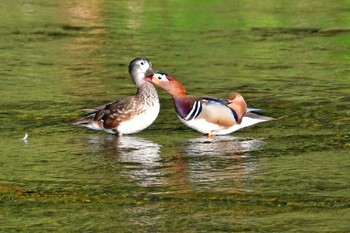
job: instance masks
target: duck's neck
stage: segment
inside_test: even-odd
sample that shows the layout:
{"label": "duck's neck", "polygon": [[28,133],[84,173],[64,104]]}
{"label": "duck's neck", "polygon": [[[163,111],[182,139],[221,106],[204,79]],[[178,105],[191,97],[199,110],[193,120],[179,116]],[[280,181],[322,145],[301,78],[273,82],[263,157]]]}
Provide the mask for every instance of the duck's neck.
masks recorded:
{"label": "duck's neck", "polygon": [[187,94],[186,96],[176,97],[172,96],[173,101],[175,106],[176,113],[182,118],[184,119],[189,113],[191,111],[192,105],[193,103],[187,98]]}
{"label": "duck's neck", "polygon": [[172,85],[168,85],[162,86],[173,98],[185,98],[187,95],[186,91],[182,84],[175,80],[173,80],[171,84]]}
{"label": "duck's neck", "polygon": [[187,94],[185,89],[181,83],[175,80],[172,80],[171,83],[167,83],[167,85],[161,86],[164,89],[171,95],[175,106],[175,109],[177,113],[181,118],[185,118],[189,111],[191,106],[187,99]]}
{"label": "duck's neck", "polygon": [[158,95],[156,90],[154,86],[150,83],[145,81],[145,82],[139,85],[137,85],[137,91],[136,95],[140,100],[142,102],[149,105],[153,105],[154,102],[158,102]]}
{"label": "duck's neck", "polygon": [[132,80],[135,84],[137,87],[137,88],[141,87],[144,83],[148,83],[147,82],[145,79],[145,73],[133,72],[135,73],[131,73]]}
{"label": "duck's neck", "polygon": [[131,73],[132,80],[135,84],[137,88],[137,92],[136,95],[138,96],[142,96],[155,95],[157,98],[157,94],[156,90],[152,84],[145,80],[145,73],[133,72],[135,73]]}

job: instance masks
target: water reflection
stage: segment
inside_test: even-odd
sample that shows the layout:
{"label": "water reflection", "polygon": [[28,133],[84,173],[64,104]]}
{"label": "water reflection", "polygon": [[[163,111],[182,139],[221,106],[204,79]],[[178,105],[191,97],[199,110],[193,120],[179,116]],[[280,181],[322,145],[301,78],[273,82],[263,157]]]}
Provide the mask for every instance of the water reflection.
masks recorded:
{"label": "water reflection", "polygon": [[114,155],[108,157],[112,159],[117,159],[117,161],[123,165],[122,175],[126,175],[136,181],[141,186],[156,186],[164,183],[163,177],[160,171],[162,164],[160,154],[160,145],[149,140],[135,136],[125,136],[118,138],[113,135],[107,135],[105,136],[91,136],[88,138],[88,142],[92,151],[100,153],[105,151],[107,154],[116,150],[118,152],[112,154]]}
{"label": "water reflection", "polygon": [[[257,150],[261,145],[261,141],[256,139],[245,139],[228,136],[221,136],[210,139],[204,137],[202,138],[191,139],[187,141],[183,156],[187,157],[185,166],[177,164],[177,167],[182,167],[182,173],[186,175],[187,182],[196,189],[203,189],[220,190],[231,189],[245,190],[243,182],[257,167],[257,160],[251,157],[248,152],[250,151]],[[185,167],[186,172],[183,171]]]}
{"label": "water reflection", "polygon": [[140,186],[145,187],[170,185],[180,191],[191,189],[230,190],[241,190],[247,191],[244,186],[244,182],[257,167],[257,159],[250,155],[249,152],[259,149],[262,143],[257,139],[245,139],[229,136],[221,136],[210,139],[204,137],[191,139],[174,147],[172,152],[163,155],[169,161],[168,165],[162,158],[160,145],[147,139],[136,136],[125,136],[118,138],[113,135],[88,136],[87,142],[90,150],[104,157],[111,161],[116,161],[122,165],[121,174],[135,181]]}
{"label": "water reflection", "polygon": [[236,137],[228,136],[217,136],[213,138],[202,137],[188,140],[187,143],[186,153],[190,156],[197,156],[206,155],[217,156],[231,154],[235,154],[243,152],[251,151],[256,150],[260,147],[261,141],[257,139],[244,139]]}
{"label": "water reflection", "polygon": [[159,169],[162,165],[160,155],[160,145],[145,139],[137,137],[124,137],[119,140],[120,161],[125,164],[126,164],[126,168],[130,169],[128,173],[134,179],[138,181],[141,186],[149,186],[160,185],[164,183],[162,175]]}

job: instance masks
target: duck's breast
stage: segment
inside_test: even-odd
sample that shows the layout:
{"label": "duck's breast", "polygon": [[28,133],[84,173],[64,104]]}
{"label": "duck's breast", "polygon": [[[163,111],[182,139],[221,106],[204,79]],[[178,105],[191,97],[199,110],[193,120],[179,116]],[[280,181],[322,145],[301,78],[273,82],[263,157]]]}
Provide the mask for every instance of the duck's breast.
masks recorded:
{"label": "duck's breast", "polygon": [[154,122],[158,115],[160,110],[160,105],[159,103],[155,103],[154,105],[148,108],[141,113],[137,115],[134,116],[128,120],[122,122],[118,125],[116,129],[118,133],[125,134],[129,134],[136,133],[146,128],[152,124]]}

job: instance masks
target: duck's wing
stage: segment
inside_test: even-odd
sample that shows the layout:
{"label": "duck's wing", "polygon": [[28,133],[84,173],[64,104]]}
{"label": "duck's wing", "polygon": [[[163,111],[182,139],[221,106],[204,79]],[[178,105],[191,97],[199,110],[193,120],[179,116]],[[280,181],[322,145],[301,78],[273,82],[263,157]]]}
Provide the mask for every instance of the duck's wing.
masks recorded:
{"label": "duck's wing", "polygon": [[210,97],[203,97],[200,101],[200,102],[202,106],[202,110],[200,114],[199,114],[197,118],[200,119],[204,119],[208,122],[224,127],[229,127],[237,123],[239,119],[237,113],[232,109],[227,106],[227,103],[221,100],[212,98]]}
{"label": "duck's wing", "polygon": [[143,112],[144,111],[138,103],[137,96],[130,96],[119,100],[113,103],[106,105],[105,108],[95,113],[94,121],[102,121],[103,123],[104,128],[108,129],[113,128],[119,125],[122,121],[126,121]]}
{"label": "duck's wing", "polygon": [[188,96],[179,100],[175,100],[176,111],[180,118],[181,118],[185,121],[199,120],[202,119],[210,123],[221,125],[224,127],[228,127],[234,124],[237,120],[237,114],[233,110],[226,106],[226,103],[220,100],[214,98],[208,97],[204,97]]}

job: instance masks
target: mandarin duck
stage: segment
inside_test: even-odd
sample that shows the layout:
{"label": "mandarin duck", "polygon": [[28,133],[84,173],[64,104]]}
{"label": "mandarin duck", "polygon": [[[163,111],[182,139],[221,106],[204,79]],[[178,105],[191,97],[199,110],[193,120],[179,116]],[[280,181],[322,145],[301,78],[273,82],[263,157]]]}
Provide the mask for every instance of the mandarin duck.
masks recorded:
{"label": "mandarin duck", "polygon": [[156,89],[151,83],[146,81],[146,73],[153,74],[151,62],[147,59],[143,58],[136,58],[129,63],[129,73],[137,88],[136,94],[122,98],[112,103],[101,105],[91,109],[84,109],[93,111],[85,117],[74,121],[73,124],[85,126],[85,127],[96,130],[102,130],[112,134],[116,134],[120,136],[123,134],[130,134],[138,132],[146,128],[152,124],[157,117],[160,109],[159,98]]}
{"label": "mandarin duck", "polygon": [[[274,118],[267,117],[250,112],[243,97],[238,92],[231,92],[228,102],[226,103],[220,100],[208,97],[200,97],[189,95],[187,95],[186,91],[182,84],[171,76],[162,72],[156,72],[152,75],[146,77],[147,81],[152,82],[166,91],[171,95],[175,106],[176,113],[181,122],[191,128],[211,137],[213,135],[223,135],[231,133],[245,127],[266,121],[272,120]],[[260,109],[252,109],[256,111]]]}

